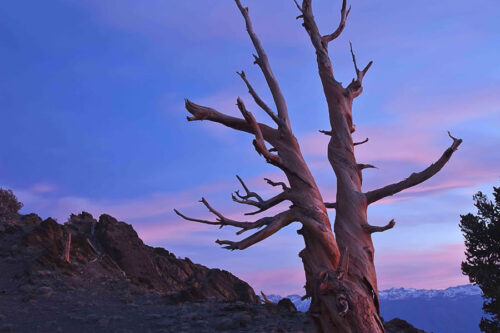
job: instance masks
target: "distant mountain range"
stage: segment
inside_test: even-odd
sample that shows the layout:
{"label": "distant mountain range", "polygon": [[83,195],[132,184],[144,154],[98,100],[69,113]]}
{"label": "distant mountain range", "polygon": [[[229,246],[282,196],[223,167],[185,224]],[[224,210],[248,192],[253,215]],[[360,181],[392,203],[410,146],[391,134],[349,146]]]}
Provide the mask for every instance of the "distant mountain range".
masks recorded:
{"label": "distant mountain range", "polygon": [[[482,314],[482,300],[480,287],[472,285],[463,285],[440,290],[404,288],[393,288],[379,292],[382,316],[386,321],[397,317],[405,320],[416,327],[434,333],[471,333],[480,332],[478,325]],[[290,300],[294,303],[299,311],[307,311],[310,305],[310,299],[304,300],[298,295],[289,295]],[[283,298],[278,295],[268,295],[269,300],[276,302]]]}

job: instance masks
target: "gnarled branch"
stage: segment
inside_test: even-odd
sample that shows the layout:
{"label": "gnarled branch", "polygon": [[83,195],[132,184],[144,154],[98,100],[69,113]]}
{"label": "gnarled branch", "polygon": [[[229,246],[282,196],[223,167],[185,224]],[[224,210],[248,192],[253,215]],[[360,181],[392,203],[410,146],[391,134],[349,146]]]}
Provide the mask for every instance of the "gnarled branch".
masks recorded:
{"label": "gnarled branch", "polygon": [[413,173],[407,178],[400,182],[391,184],[381,188],[365,193],[368,204],[375,202],[385,197],[390,196],[421,183],[435,175],[438,171],[442,169],[449,160],[454,152],[456,151],[462,142],[462,139],[458,139],[454,137],[448,132],[448,134],[453,141],[452,145],[447,149],[437,161],[421,172]]}
{"label": "gnarled branch", "polygon": [[276,114],[272,111],[272,110],[260,97],[251,85],[246,77],[245,72],[242,70],[241,72],[237,72],[237,73],[242,79],[245,83],[250,93],[257,105],[258,105],[276,122],[279,126],[280,122],[280,121]]}
{"label": "gnarled branch", "polygon": [[395,223],[394,219],[391,219],[391,220],[387,225],[383,226],[373,226],[369,224],[363,224],[362,226],[365,231],[369,233],[380,232],[382,232],[393,228],[395,224]]}
{"label": "gnarled branch", "polygon": [[257,193],[249,191],[248,187],[246,185],[242,179],[237,175],[236,176],[237,178],[244,189],[246,193],[246,195],[243,195],[239,194],[239,190],[235,191],[235,193],[240,199],[244,200],[248,199],[252,197],[256,198],[259,202],[263,202],[264,201]]}
{"label": "gnarled branch", "polygon": [[350,49],[354,66],[356,74],[356,79],[353,79],[351,83],[348,85],[347,90],[351,92],[353,98],[354,98],[358,96],[362,93],[362,81],[366,73],[369,69],[373,63],[373,61],[371,61],[366,65],[364,69],[360,71],[358,67],[357,66],[356,58],[354,53],[353,51],[352,44],[350,41]]}
{"label": "gnarled branch", "polygon": [[330,60],[328,54],[328,43],[323,41],[323,39],[319,31],[319,29],[315,21],[312,9],[312,0],[303,0],[302,6],[297,5],[301,14],[298,18],[303,18],[303,25],[306,31],[310,37],[311,42],[316,51],[317,61],[321,77],[325,77],[333,78],[333,68]]}
{"label": "gnarled branch", "polygon": [[255,139],[253,142],[255,148],[259,154],[263,155],[268,163],[279,166],[281,165],[281,161],[279,156],[271,153],[266,147],[263,135],[259,125],[255,119],[252,113],[247,110],[242,100],[238,97],[237,101],[237,105],[240,111],[245,119],[249,125],[251,125],[255,134]]}
{"label": "gnarled branch", "polygon": [[[235,192],[236,196],[232,194],[232,200],[238,203],[254,206],[259,208],[258,210],[253,212],[245,213],[245,215],[254,215],[262,212],[288,199],[288,189],[284,183],[275,183],[266,178],[266,181],[273,186],[281,185],[283,188],[283,192],[267,200],[263,200],[260,195],[254,192],[251,192],[239,176],[236,176],[242,185],[247,195],[241,195],[238,190]],[[257,201],[249,199],[253,197],[257,199]]]}
{"label": "gnarled branch", "polygon": [[[185,99],[185,108],[194,116],[188,116],[186,120],[191,121],[206,120],[222,124],[230,128],[245,132],[250,133],[255,135],[255,127],[244,119],[239,118],[227,115],[209,107],[199,105],[190,101],[191,100]],[[261,130],[263,138],[267,141],[272,144],[277,140],[278,135],[277,130],[264,124],[258,123],[258,128]]]}
{"label": "gnarled branch", "polygon": [[341,34],[344,29],[346,24],[346,20],[350,12],[351,8],[352,7],[349,7],[346,12],[346,0],[343,0],[341,11],[341,18],[338,26],[334,32],[328,35],[322,36],[321,40],[322,40],[323,43],[327,44],[337,38]]}
{"label": "gnarled branch", "polygon": [[278,118],[280,119],[282,124],[286,126],[290,130],[290,126],[286,102],[278,82],[273,73],[267,56],[261,43],[254,31],[252,25],[248,12],[248,8],[245,8],[241,5],[240,0],[235,0],[236,3],[240,11],[244,18],[246,24],[246,28],[258,56],[254,56],[256,64],[258,64],[263,73],[274,100],[278,114]]}
{"label": "gnarled branch", "polygon": [[220,245],[225,245],[224,248],[231,250],[236,250],[234,249],[242,250],[247,248],[252,245],[265,239],[272,235],[284,227],[297,219],[293,210],[292,209],[282,212],[272,217],[267,217],[266,226],[262,229],[248,237],[240,241],[216,240],[216,243]]}
{"label": "gnarled branch", "polygon": [[281,186],[283,191],[287,191],[291,189],[283,182],[275,182],[267,178],[264,178],[265,181],[270,185],[274,187],[279,186]]}
{"label": "gnarled branch", "polygon": [[210,212],[217,216],[216,221],[211,221],[207,220],[188,217],[181,213],[176,209],[173,211],[179,216],[186,220],[194,222],[212,225],[219,225],[221,229],[225,225],[241,228],[237,233],[238,235],[248,230],[252,229],[259,228],[271,222],[272,218],[264,217],[254,222],[244,222],[232,220],[227,218],[220,213],[216,210],[207,202],[205,198],[203,198],[199,201],[205,205]]}

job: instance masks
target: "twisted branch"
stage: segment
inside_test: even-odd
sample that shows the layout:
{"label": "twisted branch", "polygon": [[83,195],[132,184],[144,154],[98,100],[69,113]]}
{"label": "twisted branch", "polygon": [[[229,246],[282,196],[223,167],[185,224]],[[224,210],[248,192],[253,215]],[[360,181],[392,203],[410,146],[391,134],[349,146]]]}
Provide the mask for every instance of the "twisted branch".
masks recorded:
{"label": "twisted branch", "polygon": [[284,227],[297,219],[293,210],[292,209],[282,212],[272,217],[266,217],[265,227],[257,232],[246,238],[238,242],[226,240],[216,240],[216,243],[220,245],[226,245],[222,247],[230,250],[242,250],[247,248],[252,245],[265,239],[272,235]]}
{"label": "twisted branch", "polygon": [[[187,99],[185,101],[185,108],[193,115],[187,117],[187,121],[197,121],[206,120],[219,123],[233,129],[253,134],[255,135],[255,128],[253,124],[250,124],[244,119],[239,118],[227,115],[209,107],[199,105]],[[264,124],[258,123],[258,127],[260,130],[264,139],[273,145],[278,139],[278,133],[276,129]]]}
{"label": "twisted branch", "polygon": [[274,187],[279,186],[281,186],[283,191],[287,191],[291,189],[283,182],[274,182],[271,180],[267,178],[264,178],[265,181],[270,185]]}
{"label": "twisted branch", "polygon": [[[236,176],[242,185],[246,193],[246,195],[239,194],[239,191],[235,191],[236,196],[232,194],[232,200],[238,203],[250,205],[259,208],[257,211],[246,213],[243,215],[255,215],[275,206],[284,201],[288,199],[287,187],[283,182],[275,183],[266,178],[265,177],[266,181],[273,186],[279,185],[283,186],[283,192],[267,200],[263,200],[257,193],[251,192],[239,176]],[[257,199],[257,201],[249,199],[253,197]]]}
{"label": "twisted branch", "polygon": [[[248,187],[246,185],[241,178],[237,175],[236,176],[237,178],[241,184],[244,189],[246,193],[246,195],[241,195],[239,194],[239,190],[235,191],[235,193],[239,198],[244,200],[248,199],[252,197],[256,198],[259,202],[263,202],[264,201],[257,193],[249,191]],[[235,199],[233,195],[233,200]]]}
{"label": "twisted branch", "polygon": [[176,209],[173,211],[179,216],[186,220],[194,222],[212,225],[219,225],[221,229],[225,225],[241,228],[236,234],[240,234],[248,230],[252,229],[259,228],[271,222],[269,217],[264,217],[254,222],[244,222],[232,220],[227,218],[220,213],[216,210],[207,202],[205,198],[203,198],[199,201],[204,204],[211,213],[217,216],[216,221],[211,221],[207,220],[188,217],[181,213]]}
{"label": "twisted branch", "polygon": [[400,182],[391,184],[381,188],[365,193],[368,204],[375,202],[385,197],[390,196],[421,183],[430,178],[440,171],[449,160],[454,152],[456,151],[462,142],[462,139],[458,139],[454,137],[448,131],[448,134],[453,141],[452,145],[447,149],[437,161],[421,172],[413,173],[407,178]]}
{"label": "twisted branch", "polygon": [[238,97],[237,101],[237,105],[240,111],[247,122],[252,127],[255,134],[255,139],[253,142],[255,148],[260,155],[263,155],[267,162],[277,166],[281,166],[281,161],[279,156],[271,153],[266,147],[263,135],[259,125],[255,119],[252,113],[247,110],[242,100]]}

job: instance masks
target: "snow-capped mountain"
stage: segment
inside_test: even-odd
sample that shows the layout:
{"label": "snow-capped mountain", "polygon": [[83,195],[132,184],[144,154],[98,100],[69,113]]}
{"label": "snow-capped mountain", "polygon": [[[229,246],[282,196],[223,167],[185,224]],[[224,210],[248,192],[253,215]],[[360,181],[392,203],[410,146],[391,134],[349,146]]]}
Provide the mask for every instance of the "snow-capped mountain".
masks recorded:
{"label": "snow-capped mountain", "polygon": [[[379,291],[380,302],[389,301],[411,299],[415,299],[419,298],[423,299],[442,298],[449,298],[451,299],[468,296],[481,296],[481,291],[479,287],[474,285],[468,284],[470,285],[464,285],[442,289],[425,289],[403,288],[395,288]],[[285,297],[289,298],[294,303],[298,311],[306,312],[310,305],[310,299],[301,300],[301,296],[294,294]],[[270,301],[277,302],[284,297],[272,294],[267,296]]]}
{"label": "snow-capped mountain", "polygon": [[474,285],[468,284],[470,285],[463,285],[440,290],[430,289],[399,288],[393,288],[381,291],[379,291],[379,296],[380,300],[397,300],[413,298],[429,298],[442,297],[453,298],[467,296],[472,296],[481,295],[481,291],[479,287]]}
{"label": "snow-capped mountain", "polygon": [[[389,320],[397,317],[407,321],[416,327],[435,333],[472,333],[479,332],[478,324],[482,315],[482,300],[480,288],[470,284],[439,290],[430,289],[396,288],[379,291],[381,314],[384,319]],[[302,300],[300,295],[289,295],[288,297],[295,305],[299,311],[307,311],[310,305],[310,299]],[[278,295],[267,295],[272,302],[278,302],[282,297]]]}

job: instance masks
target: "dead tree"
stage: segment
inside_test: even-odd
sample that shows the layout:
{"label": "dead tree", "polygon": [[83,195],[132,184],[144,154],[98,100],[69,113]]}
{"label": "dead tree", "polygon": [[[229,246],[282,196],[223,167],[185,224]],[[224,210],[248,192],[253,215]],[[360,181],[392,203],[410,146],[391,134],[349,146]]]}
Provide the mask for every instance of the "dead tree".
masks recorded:
{"label": "dead tree", "polygon": [[[366,207],[370,204],[427,180],[435,174],[444,166],[461,143],[460,139],[452,138],[453,143],[436,162],[421,172],[414,173],[400,182],[367,192],[362,192],[362,170],[373,165],[357,163],[354,152],[354,146],[366,142],[354,143],[352,137],[355,128],[352,115],[352,101],[361,94],[363,89],[362,81],[373,62],[370,62],[360,71],[351,44],[351,53],[356,77],[345,87],[336,80],[327,48],[343,31],[350,11],[343,0],[339,25],[332,33],[324,35],[320,33],[313,15],[312,0],[303,0],[302,4],[295,2],[299,12],[299,16],[315,50],[319,75],[327,102],[331,129],[323,132],[331,137],[328,146],[328,158],[337,179],[336,203],[325,203],[314,179],[304,159],[290,123],[286,102],[263,47],[252,26],[248,9],[243,7],[239,0],[234,0],[244,19],[247,31],[256,51],[254,59],[263,74],[272,95],[274,108],[266,104],[249,82],[243,71],[238,73],[255,102],[272,120],[275,126],[269,126],[258,122],[241,99],[237,98],[237,106],[243,117],[233,117],[206,106],[201,106],[186,99],[185,106],[191,116],[187,117],[188,121],[208,120],[253,135],[253,144],[257,152],[269,163],[282,170],[289,184],[265,180],[272,186],[280,187],[282,192],[267,200],[250,190],[238,176],[245,193],[235,192],[233,200],[242,204],[253,206],[258,210],[245,215],[260,213],[285,201],[291,202],[289,209],[273,216],[263,217],[254,221],[238,221],[227,218],[214,208],[203,197],[201,201],[216,218],[215,222],[188,217],[176,210],[177,214],[186,220],[220,226],[230,226],[239,228],[238,235],[249,230],[260,229],[241,241],[217,240],[218,244],[229,250],[242,250],[263,240],[295,221],[300,222],[302,226],[297,232],[304,238],[305,247],[299,254],[303,262],[306,278],[305,297],[311,297],[310,313],[318,332],[385,332],[379,314],[378,290],[374,262],[374,250],[371,234],[391,229],[395,223],[393,219],[385,226],[375,226],[368,224]],[[333,231],[326,208],[334,208],[336,212]]]}

